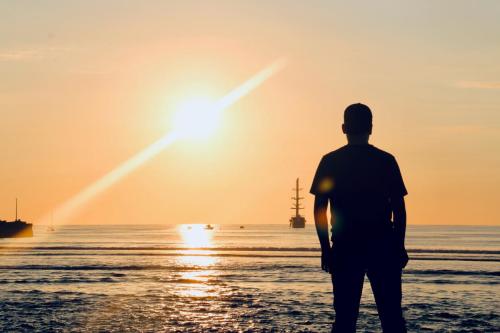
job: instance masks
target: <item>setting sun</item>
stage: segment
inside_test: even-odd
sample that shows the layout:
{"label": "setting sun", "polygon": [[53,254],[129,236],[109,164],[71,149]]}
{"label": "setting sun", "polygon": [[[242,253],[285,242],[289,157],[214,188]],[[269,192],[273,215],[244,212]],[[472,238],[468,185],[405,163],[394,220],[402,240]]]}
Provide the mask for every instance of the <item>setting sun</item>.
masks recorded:
{"label": "setting sun", "polygon": [[203,96],[199,96],[185,100],[181,103],[173,118],[173,129],[181,138],[198,139],[205,139],[210,136],[213,135],[220,125],[221,121],[221,109],[216,107],[216,103],[210,98]]}

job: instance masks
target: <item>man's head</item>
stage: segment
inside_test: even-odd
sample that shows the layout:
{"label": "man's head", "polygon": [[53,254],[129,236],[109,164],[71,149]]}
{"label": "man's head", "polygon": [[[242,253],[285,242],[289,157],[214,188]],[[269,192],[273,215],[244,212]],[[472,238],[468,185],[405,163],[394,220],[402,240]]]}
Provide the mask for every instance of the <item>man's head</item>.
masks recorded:
{"label": "man's head", "polygon": [[344,122],[342,126],[343,133],[347,134],[348,139],[360,139],[364,138],[368,139],[369,136],[372,132],[372,113],[369,107],[365,105],[360,103],[356,103],[348,106],[344,112]]}

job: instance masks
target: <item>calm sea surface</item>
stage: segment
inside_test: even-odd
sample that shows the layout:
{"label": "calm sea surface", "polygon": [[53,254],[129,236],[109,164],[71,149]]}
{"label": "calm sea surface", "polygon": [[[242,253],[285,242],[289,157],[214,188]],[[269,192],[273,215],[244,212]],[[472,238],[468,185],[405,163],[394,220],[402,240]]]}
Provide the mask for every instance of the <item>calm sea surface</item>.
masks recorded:
{"label": "calm sea surface", "polygon": [[[200,225],[168,225],[164,226],[74,226],[58,227],[52,233],[42,226],[35,226],[36,238],[0,240],[0,332],[70,331],[109,332],[328,332],[333,318],[330,276],[319,269],[319,251],[314,226],[310,225],[304,230],[290,229],[285,225],[246,225],[244,229],[234,226],[217,225],[213,230],[206,230]],[[404,308],[410,331],[471,332],[500,332],[500,227],[424,226],[409,226],[407,246],[411,260],[404,274]],[[365,283],[358,327],[360,332],[381,331],[370,287]]]}

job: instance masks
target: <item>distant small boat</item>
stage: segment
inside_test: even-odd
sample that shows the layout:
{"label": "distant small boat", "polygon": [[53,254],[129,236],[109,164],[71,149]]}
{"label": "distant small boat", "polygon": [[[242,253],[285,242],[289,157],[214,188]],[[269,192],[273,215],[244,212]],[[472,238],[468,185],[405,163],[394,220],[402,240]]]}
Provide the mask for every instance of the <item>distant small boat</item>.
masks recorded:
{"label": "distant small boat", "polygon": [[205,230],[212,230],[215,228],[209,224],[208,223],[205,227]]}
{"label": "distant small boat", "polygon": [[192,229],[192,226],[188,226],[187,229],[190,230]]}
{"label": "distant small boat", "polygon": [[47,227],[47,231],[50,232],[54,232],[55,230],[53,220],[53,214],[51,214],[51,224]]}
{"label": "distant small boat", "polygon": [[242,229],[246,228],[242,225],[238,228]]}

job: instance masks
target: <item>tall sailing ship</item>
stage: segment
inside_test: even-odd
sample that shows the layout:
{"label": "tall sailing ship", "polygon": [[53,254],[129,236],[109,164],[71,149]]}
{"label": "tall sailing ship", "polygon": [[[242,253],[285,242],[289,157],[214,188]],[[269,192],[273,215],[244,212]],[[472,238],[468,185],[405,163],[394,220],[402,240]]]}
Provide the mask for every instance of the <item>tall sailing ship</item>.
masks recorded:
{"label": "tall sailing ship", "polygon": [[9,222],[0,220],[0,238],[7,238],[28,237],[33,237],[33,233],[32,224],[21,220],[18,217],[18,202],[16,197],[16,210],[15,221]]}
{"label": "tall sailing ship", "polygon": [[296,187],[292,190],[295,191],[295,195],[296,196],[292,197],[293,202],[293,205],[291,209],[295,210],[295,216],[292,216],[289,221],[290,223],[290,227],[293,228],[305,228],[305,225],[306,221],[304,217],[300,215],[300,210],[305,208],[300,205],[300,200],[304,199],[303,198],[299,196],[300,191],[301,189],[299,186],[299,178],[297,178],[296,181]]}

